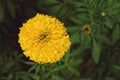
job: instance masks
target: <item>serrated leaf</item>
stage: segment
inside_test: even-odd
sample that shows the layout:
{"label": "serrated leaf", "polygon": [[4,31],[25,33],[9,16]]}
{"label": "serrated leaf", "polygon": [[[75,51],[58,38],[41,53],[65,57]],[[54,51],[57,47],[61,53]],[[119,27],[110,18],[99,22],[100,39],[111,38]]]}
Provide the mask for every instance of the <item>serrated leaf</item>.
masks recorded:
{"label": "serrated leaf", "polygon": [[78,32],[74,33],[70,38],[71,42],[71,44],[79,43],[80,41],[79,36],[80,36]]}
{"label": "serrated leaf", "polygon": [[93,45],[91,46],[93,46],[92,50],[92,54],[93,60],[96,62],[94,63],[98,63],[100,58],[100,47],[96,42],[94,38],[93,40]]}
{"label": "serrated leaf", "polygon": [[75,26],[69,26],[71,27],[67,27],[67,32],[75,32],[81,29],[79,28],[81,27]]}
{"label": "serrated leaf", "polygon": [[1,5],[0,6],[0,22],[2,22],[4,18],[4,11]]}
{"label": "serrated leaf", "polygon": [[120,28],[118,24],[114,29],[112,35],[112,45],[114,45],[120,38]]}
{"label": "serrated leaf", "polygon": [[13,3],[11,2],[13,1],[7,0],[8,4],[8,8],[13,19],[14,17],[15,19],[15,8]]}

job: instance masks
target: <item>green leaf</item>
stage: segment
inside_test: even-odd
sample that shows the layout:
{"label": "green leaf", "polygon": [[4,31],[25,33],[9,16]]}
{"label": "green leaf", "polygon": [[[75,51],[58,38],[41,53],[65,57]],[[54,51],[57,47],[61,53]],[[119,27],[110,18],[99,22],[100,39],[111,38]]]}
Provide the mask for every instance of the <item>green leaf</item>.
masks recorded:
{"label": "green leaf", "polygon": [[82,52],[87,48],[89,47],[91,40],[91,36],[87,34],[86,34],[83,32],[81,32],[80,40],[81,44],[81,52]]}
{"label": "green leaf", "polygon": [[40,80],[40,76],[39,75],[30,73],[30,76],[35,80]]}
{"label": "green leaf", "polygon": [[81,47],[78,48],[72,51],[70,55],[71,57],[76,56],[80,54]]}
{"label": "green leaf", "polygon": [[113,64],[113,68],[114,68],[119,71],[120,71],[120,66],[114,65]]}
{"label": "green leaf", "polygon": [[111,28],[113,27],[113,23],[107,18],[105,18],[104,25],[105,23],[106,27]]}
{"label": "green leaf", "polygon": [[69,7],[63,6],[62,6],[58,14],[60,15],[57,15],[61,18],[63,18],[66,14],[68,11],[67,12],[68,8]]}
{"label": "green leaf", "polygon": [[59,76],[53,75],[51,80],[65,80],[63,78]]}
{"label": "green leaf", "polygon": [[39,80],[40,79],[39,75],[27,72],[23,71],[21,71],[17,73],[20,77],[21,78],[24,80],[32,80],[29,78],[32,78],[34,80]]}
{"label": "green leaf", "polygon": [[110,39],[105,36],[100,34],[96,34],[95,36],[94,34],[95,39],[97,39],[97,40],[105,43],[109,45],[111,44],[111,43]]}
{"label": "green leaf", "polygon": [[81,29],[79,28],[81,27],[75,26],[69,26],[71,27],[67,27],[67,32],[75,32]]}
{"label": "green leaf", "polygon": [[84,78],[79,79],[82,80],[92,80],[94,79]]}
{"label": "green leaf", "polygon": [[61,65],[57,67],[54,69],[52,70],[55,71],[59,71],[65,68],[66,66],[66,64],[62,65]]}
{"label": "green leaf", "polygon": [[96,4],[95,1],[97,0],[91,0],[88,2],[88,6],[92,7]]}
{"label": "green leaf", "polygon": [[48,72],[44,75],[44,78],[48,78],[51,74],[51,72],[52,70]]}
{"label": "green leaf", "polygon": [[70,71],[72,74],[80,76],[79,70],[78,72],[74,67],[68,66],[67,66]]}
{"label": "green leaf", "polygon": [[75,23],[79,25],[81,24],[81,21],[78,19],[74,17],[70,17],[70,20]]}
{"label": "green leaf", "polygon": [[2,22],[4,18],[4,11],[1,5],[0,6],[0,22]]}
{"label": "green leaf", "polygon": [[52,7],[51,6],[50,12],[55,15],[57,15],[60,10],[62,6],[63,5],[56,5]]}
{"label": "green leaf", "polygon": [[118,24],[114,29],[112,35],[112,45],[114,45],[120,38],[120,28]]}
{"label": "green leaf", "polygon": [[70,38],[71,42],[71,44],[79,43],[80,41],[79,36],[80,36],[78,32],[74,33]]}
{"label": "green leaf", "polygon": [[86,4],[85,4],[80,1],[73,1],[70,3],[75,5],[75,7],[86,6]]}
{"label": "green leaf", "polygon": [[86,12],[86,9],[84,8],[76,8],[75,11],[80,12]]}
{"label": "green leaf", "polygon": [[8,8],[13,19],[14,17],[15,19],[15,8],[13,3],[11,2],[13,1],[7,0],[8,4]]}
{"label": "green leaf", "polygon": [[23,63],[26,63],[24,64],[30,65],[34,65],[36,63],[29,61],[27,61]]}
{"label": "green leaf", "polygon": [[29,72],[33,71],[35,68],[36,70],[37,64],[34,64],[28,71]]}
{"label": "green leaf", "polygon": [[51,5],[57,3],[59,2],[56,0],[44,0],[43,2],[48,5]]}
{"label": "green leaf", "polygon": [[110,77],[106,77],[105,80],[116,80]]}
{"label": "green leaf", "polygon": [[93,43],[92,54],[93,60],[96,62],[94,63],[98,63],[100,58],[100,46],[96,43],[95,39],[93,39]]}
{"label": "green leaf", "polygon": [[84,40],[85,34],[84,32],[81,32],[80,37],[80,42],[82,46],[84,44]]}
{"label": "green leaf", "polygon": [[68,51],[65,56],[65,58],[64,62],[67,63],[69,61],[70,57],[70,51]]}
{"label": "green leaf", "polygon": [[35,72],[35,74],[39,74],[38,73],[40,70],[40,65],[37,65]]}
{"label": "green leaf", "polygon": [[14,74],[10,73],[7,78],[7,80],[12,80],[13,76],[13,75]]}
{"label": "green leaf", "polygon": [[72,66],[78,65],[83,61],[80,59],[74,61],[73,59],[73,61],[68,63],[71,67]]}

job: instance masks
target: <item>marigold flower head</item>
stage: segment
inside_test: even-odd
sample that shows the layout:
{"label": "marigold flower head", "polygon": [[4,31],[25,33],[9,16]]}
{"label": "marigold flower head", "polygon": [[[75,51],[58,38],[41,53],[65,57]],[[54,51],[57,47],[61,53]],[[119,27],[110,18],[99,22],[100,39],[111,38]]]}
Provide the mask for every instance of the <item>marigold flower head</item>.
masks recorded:
{"label": "marigold flower head", "polygon": [[29,59],[35,62],[43,64],[46,63],[51,63],[59,61],[64,55],[66,51],[70,48],[70,41],[69,36],[66,31],[66,28],[65,28],[63,23],[62,23],[57,19],[50,16],[41,14],[37,14],[36,16],[30,19],[25,23],[23,25],[20,29],[20,33],[18,34],[19,38],[18,42],[19,42],[21,47],[24,52],[23,52],[26,57],[29,57]]}
{"label": "marigold flower head", "polygon": [[82,31],[86,33],[86,34],[90,34],[92,29],[91,30],[91,26],[88,24],[87,24],[82,27]]}

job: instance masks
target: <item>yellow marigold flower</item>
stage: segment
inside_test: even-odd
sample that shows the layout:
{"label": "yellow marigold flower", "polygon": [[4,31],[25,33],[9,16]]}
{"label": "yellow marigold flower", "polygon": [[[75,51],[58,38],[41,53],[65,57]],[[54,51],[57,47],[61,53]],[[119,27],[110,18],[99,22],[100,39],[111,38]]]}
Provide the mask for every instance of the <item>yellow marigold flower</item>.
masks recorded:
{"label": "yellow marigold flower", "polygon": [[91,30],[91,26],[88,24],[84,25],[82,28],[82,32],[83,30],[86,34],[90,34],[92,29]]}
{"label": "yellow marigold flower", "polygon": [[66,31],[66,28],[65,28],[63,23],[62,23],[57,19],[50,16],[41,14],[37,14],[36,16],[30,19],[25,23],[23,25],[20,29],[20,33],[18,34],[19,38],[19,41],[18,42],[20,43],[21,47],[24,52],[23,52],[26,57],[29,57],[29,59],[35,62],[43,64],[46,63],[51,63],[59,61],[64,55],[66,51],[70,48],[70,41],[69,36]]}

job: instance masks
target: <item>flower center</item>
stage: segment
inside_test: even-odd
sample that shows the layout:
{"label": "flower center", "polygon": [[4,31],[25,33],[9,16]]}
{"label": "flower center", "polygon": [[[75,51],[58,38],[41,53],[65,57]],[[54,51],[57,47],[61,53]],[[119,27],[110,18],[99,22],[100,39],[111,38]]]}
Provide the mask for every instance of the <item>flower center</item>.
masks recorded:
{"label": "flower center", "polygon": [[89,31],[89,28],[85,28],[84,31]]}
{"label": "flower center", "polygon": [[40,36],[40,40],[47,40],[48,38],[48,33],[44,32],[46,33],[41,34]]}

